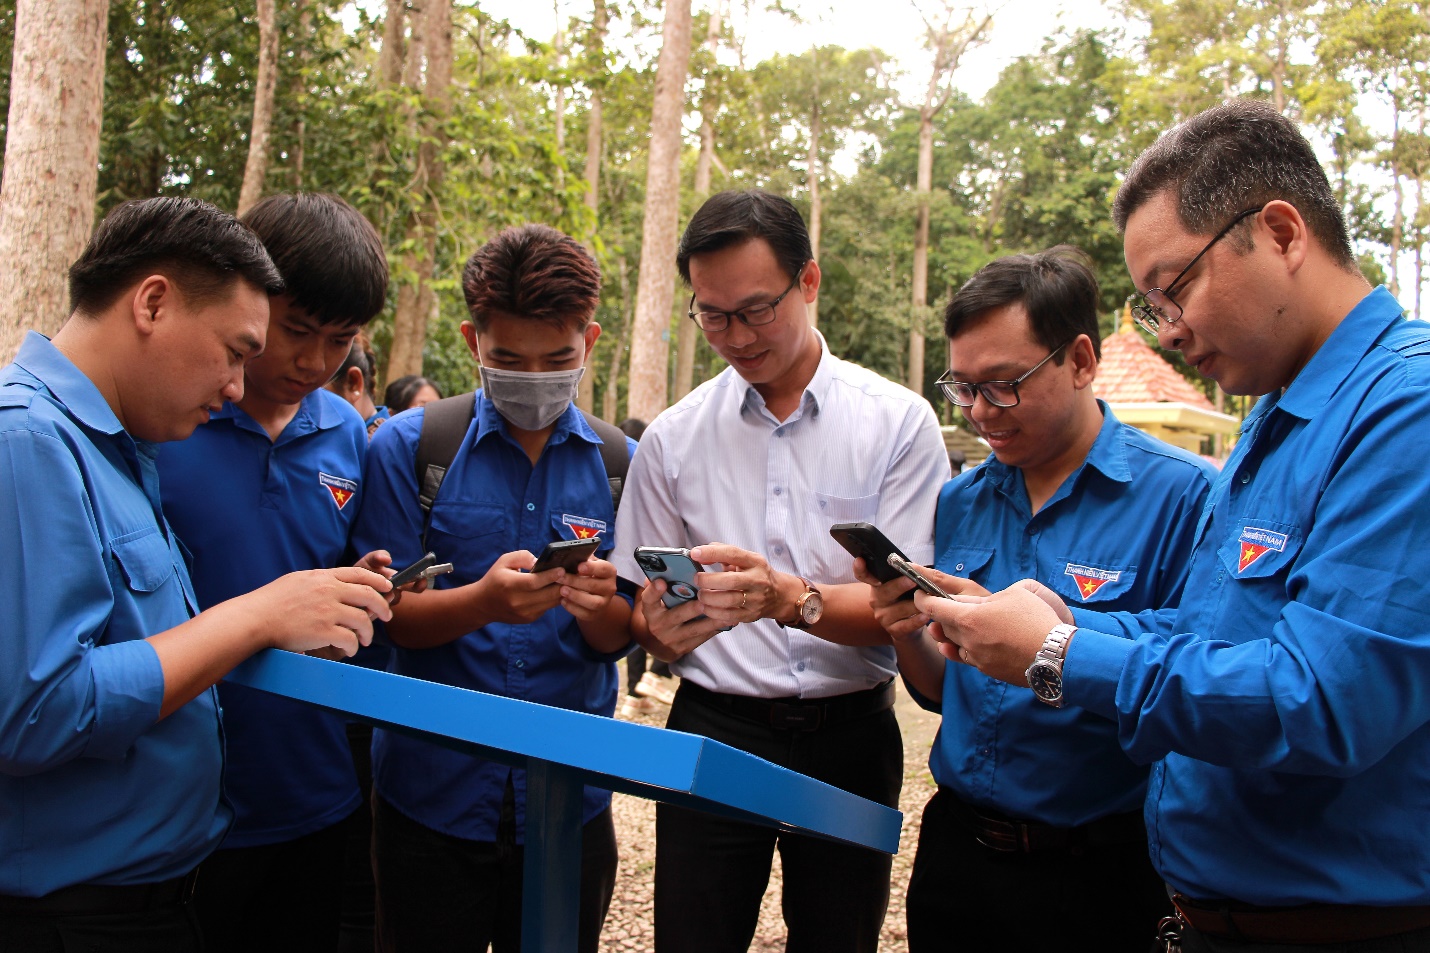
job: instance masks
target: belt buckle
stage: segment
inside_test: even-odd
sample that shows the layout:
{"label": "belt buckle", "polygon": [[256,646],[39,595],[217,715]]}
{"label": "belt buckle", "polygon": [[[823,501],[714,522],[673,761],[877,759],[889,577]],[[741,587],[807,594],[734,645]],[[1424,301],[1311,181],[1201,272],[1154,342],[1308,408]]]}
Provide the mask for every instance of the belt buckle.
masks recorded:
{"label": "belt buckle", "polygon": [[822,720],[820,707],[813,705],[792,705],[785,703],[773,703],[770,708],[770,723],[772,728],[778,730],[813,731],[819,728]]}

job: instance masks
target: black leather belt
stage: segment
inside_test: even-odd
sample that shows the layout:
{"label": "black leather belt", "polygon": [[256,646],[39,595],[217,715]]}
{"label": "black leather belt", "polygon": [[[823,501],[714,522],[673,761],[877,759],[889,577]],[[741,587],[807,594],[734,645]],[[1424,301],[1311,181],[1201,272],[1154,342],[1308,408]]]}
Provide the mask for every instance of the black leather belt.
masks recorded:
{"label": "black leather belt", "polygon": [[1231,901],[1200,901],[1173,893],[1172,901],[1182,919],[1199,932],[1214,937],[1262,944],[1327,945],[1379,939],[1430,928],[1430,906],[1388,907],[1315,904],[1284,908],[1262,907]]}
{"label": "black leather belt", "polygon": [[948,788],[940,788],[940,793],[952,811],[970,829],[981,844],[995,851],[1027,853],[1094,847],[1125,846],[1145,840],[1145,828],[1141,811],[1111,815],[1076,827],[1060,827],[1033,821],[1023,821],[965,803]]}
{"label": "black leather belt", "polygon": [[683,679],[677,692],[677,697],[723,711],[735,717],[776,730],[811,732],[885,711],[894,706],[895,690],[892,678],[872,689],[819,699],[802,699],[795,697],[768,699],[715,692]]}
{"label": "black leather belt", "polygon": [[0,916],[30,917],[100,916],[142,912],[189,903],[198,874],[196,870],[186,876],[154,883],[133,885],[108,885],[82,884],[60,889],[44,896],[33,898],[0,895]]}

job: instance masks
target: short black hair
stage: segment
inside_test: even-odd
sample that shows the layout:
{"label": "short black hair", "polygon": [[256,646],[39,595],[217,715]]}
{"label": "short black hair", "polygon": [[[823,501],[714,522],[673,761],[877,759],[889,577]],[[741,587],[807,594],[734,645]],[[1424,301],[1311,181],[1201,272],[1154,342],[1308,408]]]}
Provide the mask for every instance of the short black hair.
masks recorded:
{"label": "short black hair", "polygon": [[324,325],[362,326],[382,311],[386,298],[389,270],[381,239],[370,222],[342,198],[328,193],[294,193],[272,195],[255,204],[241,219],[259,236],[279,271],[294,304]]}
{"label": "short black hair", "polygon": [[376,361],[369,342],[364,333],[359,333],[352,341],[348,354],[343,363],[328,381],[330,382],[344,379],[350,369],[356,367],[362,372],[364,380],[364,390],[371,396],[374,391]]}
{"label": "short black hair", "polygon": [[600,300],[601,271],[593,256],[575,240],[550,226],[529,224],[504,230],[471,255],[462,272],[462,286],[471,321],[479,331],[484,331],[493,312],[557,324],[575,320],[582,328],[592,319]]}
{"label": "short black hair", "polygon": [[[944,315],[945,336],[952,339],[982,314],[1020,301],[1028,315],[1031,329],[1036,340],[1050,350],[1060,347],[1082,334],[1089,335],[1095,356],[1100,360],[1099,289],[1087,255],[1073,246],[1060,245],[1040,253],[1005,256],[984,266],[958,290],[946,307]],[[1054,362],[1061,364],[1066,354],[1059,354]]]}
{"label": "short black hair", "polygon": [[226,296],[239,279],[271,295],[283,293],[283,280],[257,235],[233,216],[205,202],[190,198],[161,197],[125,202],[114,208],[101,222],[78,259],[69,267],[68,278],[71,311],[93,316],[109,308],[124,291],[147,276],[158,273],[170,278],[188,300],[199,304]]}
{"label": "short black hair", "polygon": [[793,280],[814,256],[806,224],[796,207],[787,199],[756,188],[746,190],[731,190],[718,193],[705,201],[692,217],[681,238],[677,253],[677,269],[686,286],[690,284],[689,260],[695,255],[717,251],[758,238],[767,241],[782,269]]}
{"label": "short black hair", "polygon": [[[1283,199],[1298,210],[1312,235],[1340,266],[1353,270],[1357,267],[1342,208],[1313,149],[1296,125],[1267,103],[1249,100],[1231,100],[1191,117],[1162,136],[1135,161],[1115,199],[1112,217],[1121,232],[1132,214],[1157,194],[1172,189],[1181,225],[1194,234],[1214,235],[1240,212]],[[1239,242],[1232,236],[1233,244],[1245,252],[1251,247],[1244,234]]]}
{"label": "short black hair", "polygon": [[387,384],[384,395],[384,404],[394,414],[410,407],[418,392],[425,386],[430,386],[441,397],[441,389],[434,381],[419,375],[405,375]]}

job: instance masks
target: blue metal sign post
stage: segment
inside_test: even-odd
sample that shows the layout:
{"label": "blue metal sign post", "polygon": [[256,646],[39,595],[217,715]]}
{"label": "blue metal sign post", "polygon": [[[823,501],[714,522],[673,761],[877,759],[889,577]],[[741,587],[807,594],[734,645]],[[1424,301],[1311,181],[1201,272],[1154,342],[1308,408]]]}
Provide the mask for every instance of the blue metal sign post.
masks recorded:
{"label": "blue metal sign post", "polygon": [[902,814],[707,738],[457,688],[275,650],[261,652],[229,674],[228,681],[314,704],[329,711],[471,754],[528,770],[524,860],[522,953],[575,953],[577,940],[583,785],[589,785],[891,853],[897,853]]}

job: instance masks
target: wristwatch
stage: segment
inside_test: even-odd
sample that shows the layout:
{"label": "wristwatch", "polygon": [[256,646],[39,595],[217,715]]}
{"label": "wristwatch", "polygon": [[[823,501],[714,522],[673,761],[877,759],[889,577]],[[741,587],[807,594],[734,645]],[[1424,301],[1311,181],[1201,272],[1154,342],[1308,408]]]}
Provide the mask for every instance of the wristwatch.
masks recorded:
{"label": "wristwatch", "polygon": [[823,600],[822,595],[816,587],[808,580],[800,576],[800,581],[804,584],[805,590],[797,599],[795,604],[796,612],[795,619],[790,622],[779,623],[786,628],[807,629],[818,622],[822,616],[823,610]]}
{"label": "wristwatch", "polygon": [[1049,633],[1034,660],[1025,673],[1029,686],[1038,699],[1054,707],[1063,707],[1063,689],[1062,670],[1067,646],[1076,631],[1076,627],[1069,624],[1057,624]]}

